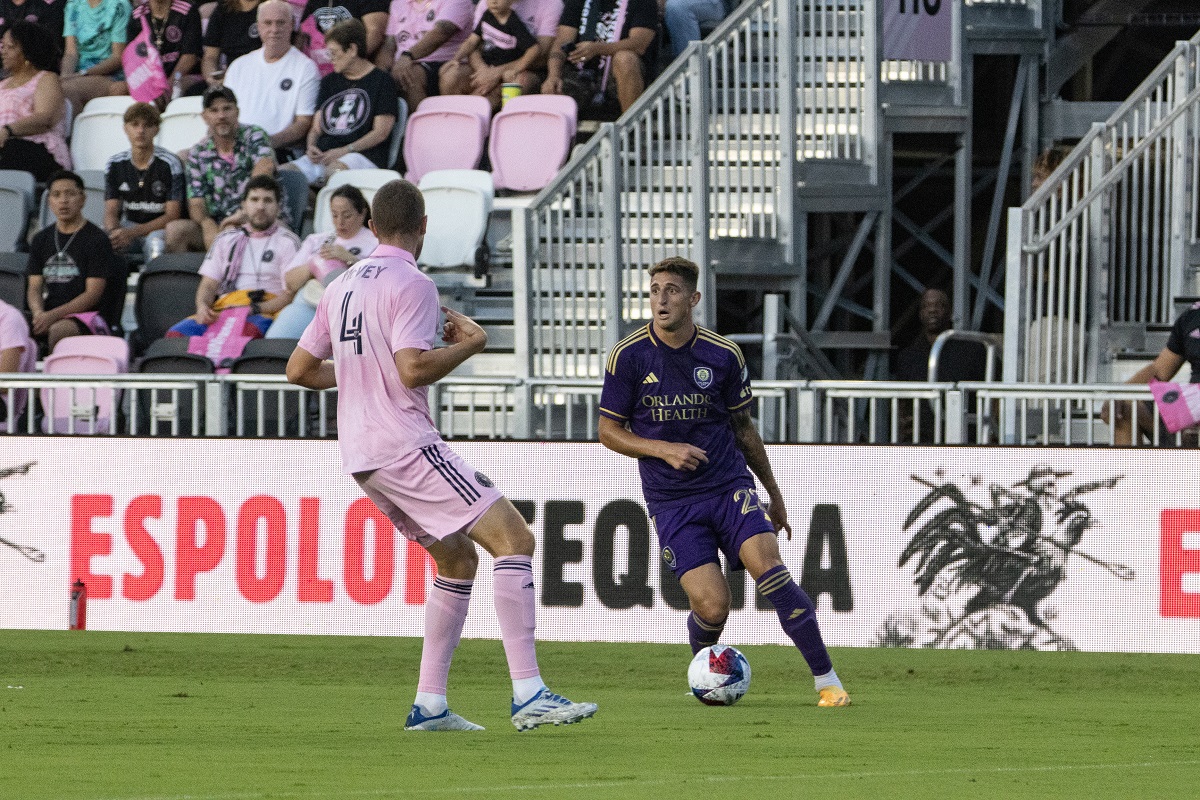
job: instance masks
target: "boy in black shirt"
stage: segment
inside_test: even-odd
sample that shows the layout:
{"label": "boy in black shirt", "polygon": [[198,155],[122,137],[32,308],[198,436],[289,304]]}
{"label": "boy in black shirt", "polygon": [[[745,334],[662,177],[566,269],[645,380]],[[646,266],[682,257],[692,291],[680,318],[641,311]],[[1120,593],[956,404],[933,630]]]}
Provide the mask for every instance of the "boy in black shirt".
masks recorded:
{"label": "boy in black shirt", "polygon": [[86,198],[83,179],[73,172],[61,171],[50,177],[47,190],[49,206],[56,218],[56,223],[39,232],[32,240],[28,264],[28,284],[27,301],[32,317],[32,333],[41,342],[46,342],[51,353],[59,340],[72,336],[91,334],[109,335],[120,321],[126,292],[124,269],[119,267],[108,236],[97,226],[84,218],[82,212]]}
{"label": "boy in black shirt", "polygon": [[134,103],[125,110],[124,129],[132,148],[109,158],[106,168],[105,209],[105,227],[115,253],[140,252],[146,262],[165,251],[164,231],[168,223],[181,217],[184,198],[184,183],[182,166],[177,156],[153,143],[162,122],[156,107],[146,103]]}
{"label": "boy in black shirt", "polygon": [[[537,40],[518,16],[513,11],[514,0],[486,0],[487,9],[472,33],[458,50],[454,58],[455,62],[469,64],[472,74],[471,93],[487,97],[494,111],[500,107],[502,83],[516,83],[521,73],[531,69],[538,56]],[[507,66],[501,74],[500,81],[486,85],[475,79],[484,73],[482,66]]]}

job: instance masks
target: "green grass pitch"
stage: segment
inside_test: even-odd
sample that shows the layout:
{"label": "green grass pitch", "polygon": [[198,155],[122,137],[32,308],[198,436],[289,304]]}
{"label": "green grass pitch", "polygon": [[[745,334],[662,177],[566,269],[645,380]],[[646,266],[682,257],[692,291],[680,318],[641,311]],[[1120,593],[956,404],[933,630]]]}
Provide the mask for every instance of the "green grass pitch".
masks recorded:
{"label": "green grass pitch", "polygon": [[401,729],[415,687],[419,639],[0,631],[0,799],[13,800],[252,800],[271,798],[571,798],[754,797],[873,798],[1177,798],[1197,796],[1200,777],[1195,721],[1200,715],[1200,681],[1194,656],[836,649],[835,663],[854,701],[849,709],[816,709],[810,678],[793,648],[745,647],[754,675],[749,695],[734,708],[707,708],[685,694],[688,651],[685,646],[541,643],[538,655],[554,690],[601,705],[596,717],[581,724],[517,733],[508,720],[509,685],[500,643],[465,640],[456,656],[450,687],[452,708],[488,728],[482,733],[410,734]]}

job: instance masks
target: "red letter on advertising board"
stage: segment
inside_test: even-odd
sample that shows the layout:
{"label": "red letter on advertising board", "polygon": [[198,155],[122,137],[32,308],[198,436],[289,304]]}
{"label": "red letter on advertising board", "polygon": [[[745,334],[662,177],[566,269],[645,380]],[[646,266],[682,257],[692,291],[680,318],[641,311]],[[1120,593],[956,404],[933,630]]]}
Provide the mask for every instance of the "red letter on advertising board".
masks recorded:
{"label": "red letter on advertising board", "polygon": [[417,543],[406,539],[407,546],[405,560],[406,558],[404,603],[411,605],[422,605],[426,602],[427,594],[427,575],[436,574],[436,564],[426,550]]}
{"label": "red letter on advertising board", "polygon": [[[394,570],[394,528],[390,520],[367,498],[359,498],[347,509],[346,522],[344,565],[344,578],[347,594],[356,602],[366,605],[379,603],[389,595],[392,586]],[[368,580],[365,574],[365,530],[369,520],[373,530],[374,546],[373,577]]]}
{"label": "red letter on advertising board", "polygon": [[331,602],[333,597],[333,581],[319,578],[319,498],[300,498],[299,542],[298,551],[298,600],[302,602]]}
{"label": "red letter on advertising board", "polygon": [[[280,501],[273,497],[260,495],[248,499],[239,510],[236,535],[237,545],[236,577],[239,590],[246,599],[255,602],[268,602],[278,596],[282,589],[286,575],[286,556],[287,532],[286,513]],[[266,521],[266,561],[264,575],[259,579],[257,561],[259,521]]]}
{"label": "red letter on advertising board", "polygon": [[95,575],[91,571],[91,558],[111,554],[112,534],[93,532],[90,521],[98,517],[111,517],[113,510],[113,497],[109,495],[73,495],[71,503],[71,540],[70,545],[71,583],[80,580],[85,582],[89,599],[106,599],[112,596],[112,580],[110,576]]}
{"label": "red letter on advertising board", "polygon": [[157,495],[144,495],[133,499],[126,510],[124,525],[125,536],[130,548],[143,566],[141,575],[124,574],[122,580],[122,593],[125,598],[135,601],[144,601],[153,597],[162,587],[164,576],[164,557],[156,541],[147,530],[144,524],[146,519],[160,519],[162,514],[162,497]]}
{"label": "red letter on advertising board", "polygon": [[1200,618],[1200,593],[1183,591],[1182,581],[1185,574],[1200,574],[1200,550],[1183,548],[1183,536],[1189,533],[1200,534],[1200,510],[1178,509],[1164,509],[1161,515],[1160,572],[1160,613],[1162,617],[1179,618]]}
{"label": "red letter on advertising board", "polygon": [[[175,600],[195,600],[196,575],[215,569],[223,556],[226,536],[226,522],[221,506],[212,498],[192,496],[178,498],[176,558]],[[198,528],[201,523],[205,528],[205,540],[202,546],[198,540]]]}

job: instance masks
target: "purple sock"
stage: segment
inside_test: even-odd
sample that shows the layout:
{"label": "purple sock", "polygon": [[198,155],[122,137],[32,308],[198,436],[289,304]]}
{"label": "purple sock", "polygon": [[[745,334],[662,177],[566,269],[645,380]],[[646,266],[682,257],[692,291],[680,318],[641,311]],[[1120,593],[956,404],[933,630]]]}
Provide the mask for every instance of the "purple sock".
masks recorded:
{"label": "purple sock", "polygon": [[786,566],[780,565],[762,574],[757,582],[758,589],[775,608],[783,629],[801,652],[814,675],[824,675],[832,669],[832,662],[822,639],[815,613],[815,607],[808,595],[793,580]]}
{"label": "purple sock", "polygon": [[718,642],[724,627],[724,622],[713,624],[697,616],[694,612],[690,612],[687,621],[689,641],[694,655],[702,649]]}

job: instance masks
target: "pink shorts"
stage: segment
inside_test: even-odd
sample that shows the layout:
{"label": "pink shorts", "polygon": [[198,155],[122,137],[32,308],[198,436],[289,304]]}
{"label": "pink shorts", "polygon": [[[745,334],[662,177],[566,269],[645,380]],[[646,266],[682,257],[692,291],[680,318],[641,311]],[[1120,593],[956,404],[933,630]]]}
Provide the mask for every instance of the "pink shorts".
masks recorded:
{"label": "pink shorts", "polygon": [[473,469],[442,441],[412,452],[393,464],[369,472],[357,473],[354,477],[366,494],[407,538],[425,546],[459,532],[469,531],[491,505],[503,497],[486,475]]}

